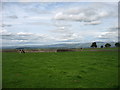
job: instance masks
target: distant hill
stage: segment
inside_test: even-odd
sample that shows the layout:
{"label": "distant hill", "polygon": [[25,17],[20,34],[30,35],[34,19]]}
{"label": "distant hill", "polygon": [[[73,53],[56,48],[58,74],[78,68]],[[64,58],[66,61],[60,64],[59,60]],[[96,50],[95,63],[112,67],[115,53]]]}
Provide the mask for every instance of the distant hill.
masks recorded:
{"label": "distant hill", "polygon": [[[77,43],[69,44],[65,43],[67,44],[58,44],[44,45],[33,45],[19,46],[7,46],[9,47],[5,46],[7,47],[3,46],[2,49],[17,49],[21,48],[28,49],[42,49],[47,48],[45,49],[53,48],[57,49],[55,48],[90,48],[90,47],[92,43]],[[104,46],[107,42],[96,42],[99,49],[101,46],[102,44]],[[115,47],[115,43],[117,42],[108,42],[109,43],[111,44],[111,47]]]}

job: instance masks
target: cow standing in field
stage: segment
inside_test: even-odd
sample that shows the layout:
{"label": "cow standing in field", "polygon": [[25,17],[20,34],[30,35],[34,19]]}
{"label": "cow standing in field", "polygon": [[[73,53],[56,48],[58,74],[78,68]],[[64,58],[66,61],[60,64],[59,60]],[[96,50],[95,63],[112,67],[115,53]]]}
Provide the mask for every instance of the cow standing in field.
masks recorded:
{"label": "cow standing in field", "polygon": [[19,53],[25,53],[25,52],[22,48],[21,50],[20,48]]}
{"label": "cow standing in field", "polygon": [[72,51],[74,50],[68,49],[57,49],[57,52],[67,52]]}

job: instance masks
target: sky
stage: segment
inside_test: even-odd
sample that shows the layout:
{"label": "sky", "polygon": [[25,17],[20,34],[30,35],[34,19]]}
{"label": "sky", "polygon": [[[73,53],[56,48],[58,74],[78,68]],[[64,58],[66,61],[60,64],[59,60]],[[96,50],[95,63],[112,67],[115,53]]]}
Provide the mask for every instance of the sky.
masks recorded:
{"label": "sky", "polygon": [[118,23],[118,3],[116,2],[66,2],[2,2],[2,7],[0,10],[0,22],[2,23],[0,26],[0,32],[3,47],[4,46],[13,46],[17,45],[21,46],[26,45],[42,45],[66,43],[82,43],[95,42],[93,41],[100,42],[117,42],[118,40],[118,28],[119,30]]}

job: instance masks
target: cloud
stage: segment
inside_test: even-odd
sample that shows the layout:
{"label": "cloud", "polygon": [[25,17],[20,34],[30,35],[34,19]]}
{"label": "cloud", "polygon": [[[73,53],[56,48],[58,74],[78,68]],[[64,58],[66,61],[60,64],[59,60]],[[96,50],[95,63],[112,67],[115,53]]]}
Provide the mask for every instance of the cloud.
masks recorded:
{"label": "cloud", "polygon": [[37,44],[43,44],[48,42],[52,40],[49,36],[45,34],[41,34],[37,33],[38,34],[34,33],[23,32],[13,33],[9,32],[6,30],[0,30],[0,36],[2,36],[2,39],[3,45],[11,45],[15,44],[16,45],[21,44],[19,45],[26,44],[34,44],[32,43]]}
{"label": "cloud", "polygon": [[[58,12],[56,9],[56,12],[53,18],[54,20],[61,21],[81,22],[85,24],[83,25],[98,25],[105,22],[102,22],[106,19],[114,18],[116,17],[117,19],[117,12],[118,14],[117,7],[117,3],[111,4],[113,3],[92,3],[88,4],[86,7],[82,4],[78,5],[75,6],[74,4],[70,6],[69,6],[66,8],[64,8],[60,10],[58,8]],[[86,2],[85,4],[87,4]]]}
{"label": "cloud", "polygon": [[119,36],[118,36],[120,33],[118,32],[119,28],[118,26],[112,26],[114,27],[110,27],[107,32],[103,32],[102,34],[98,36],[99,39],[103,39],[111,41],[118,41]]}
{"label": "cloud", "polygon": [[75,33],[66,33],[68,34],[64,34],[61,38],[63,40],[77,40],[82,38],[83,37]]}
{"label": "cloud", "polygon": [[57,20],[53,21],[53,26],[57,27],[55,28],[57,29],[50,30],[50,32],[58,34],[71,33],[71,29],[72,25],[70,23],[62,21],[55,21]]}
{"label": "cloud", "polygon": [[12,19],[16,19],[19,18],[15,15],[11,16],[7,16],[8,18]]}
{"label": "cloud", "polygon": [[103,10],[100,11],[100,10],[92,8],[87,8],[81,9],[78,7],[79,8],[75,8],[71,10],[71,8],[69,11],[69,9],[62,12],[55,13],[57,14],[54,16],[55,21],[56,20],[65,20],[72,21],[87,22],[91,22],[100,20],[100,19],[105,17],[109,15],[109,13],[107,11]]}
{"label": "cloud", "polygon": [[11,27],[13,25],[9,24],[4,24],[0,25],[2,27]]}
{"label": "cloud", "polygon": [[84,38],[83,37],[75,33],[69,32],[71,33],[68,33],[60,34],[54,37],[54,41],[55,40],[58,42],[68,42],[72,41],[73,42],[80,41]]}
{"label": "cloud", "polygon": [[[47,7],[49,3],[34,3],[36,2],[32,3],[25,3],[19,2],[21,3],[16,2],[12,3],[14,2],[8,2],[10,3],[5,2],[4,4],[3,2],[3,12],[2,12],[4,24],[7,24],[5,25],[4,26],[8,27],[7,23],[8,24],[12,24],[14,26],[17,24],[24,24],[24,25],[28,23],[33,23],[34,25],[37,24],[36,25],[40,24],[37,22],[40,22],[44,20],[51,20],[50,11],[45,8]],[[35,23],[32,21],[36,21],[36,23]],[[49,13],[45,13],[45,11],[47,12]]]}
{"label": "cloud", "polygon": [[23,32],[17,33],[11,33],[5,30],[3,30],[2,33],[2,39],[5,40],[28,40],[30,35],[32,34],[26,33],[21,33]]}
{"label": "cloud", "polygon": [[27,19],[34,20],[49,20],[50,18],[51,17],[39,16],[34,16],[30,17],[27,17]]}
{"label": "cloud", "polygon": [[63,21],[54,21],[54,24],[53,25],[57,28],[53,30],[50,30],[50,31],[52,34],[53,36],[54,34],[53,39],[54,40],[58,42],[71,42],[69,41],[73,42],[76,42],[80,40],[81,40],[82,36],[81,36],[76,33],[74,33],[72,29],[71,30],[72,26],[69,22]]}
{"label": "cloud", "polygon": [[86,25],[97,25],[101,23],[101,21],[91,21],[93,22],[88,22],[84,24]]}
{"label": "cloud", "polygon": [[[111,29],[107,30],[107,27],[110,27],[115,21],[119,17],[112,17],[117,13],[117,9],[115,8],[117,5],[110,4],[100,3],[84,3],[86,2],[80,3],[71,3],[67,2],[63,3],[64,2],[58,3],[34,3],[36,2],[30,3],[22,3],[14,2],[16,3],[10,2],[12,3],[4,3],[3,8],[4,6],[4,11],[3,16],[4,22],[2,26],[6,28],[7,30],[2,30],[3,42],[7,42],[12,44],[14,43],[23,44],[42,44],[56,42],[70,42],[84,41],[82,42],[90,41],[98,39],[105,40],[110,39],[112,40],[116,38],[117,31],[115,27],[111,27]],[[98,25],[96,26],[91,26],[93,25]],[[13,25],[12,26],[12,27],[9,26]]]}
{"label": "cloud", "polygon": [[54,24],[50,23],[44,22],[39,22],[35,21],[37,22],[28,22],[25,24],[32,25],[41,25],[48,26],[52,26]]}
{"label": "cloud", "polygon": [[97,36],[101,39],[110,39],[117,38],[118,37],[117,33],[118,34],[117,32],[105,32],[103,33],[99,36]]}
{"label": "cloud", "polygon": [[109,28],[110,33],[111,32],[115,32],[120,30],[120,26],[116,25],[114,26]]}
{"label": "cloud", "polygon": [[3,35],[11,35],[11,33],[4,29],[0,29],[0,34]]}
{"label": "cloud", "polygon": [[82,36],[77,33],[75,33],[67,26],[56,26],[56,29],[54,30],[50,30],[50,32],[51,32],[53,36],[52,35],[52,39],[58,42],[71,42],[69,41],[75,42],[81,40]]}
{"label": "cloud", "polygon": [[57,27],[57,29],[55,30],[50,30],[50,32],[55,33],[62,34],[66,33],[70,33],[71,32],[68,27],[62,26],[61,27]]}
{"label": "cloud", "polygon": [[53,20],[53,22],[52,20],[53,26],[58,27],[69,27],[69,28],[73,25],[71,23],[64,21]]}

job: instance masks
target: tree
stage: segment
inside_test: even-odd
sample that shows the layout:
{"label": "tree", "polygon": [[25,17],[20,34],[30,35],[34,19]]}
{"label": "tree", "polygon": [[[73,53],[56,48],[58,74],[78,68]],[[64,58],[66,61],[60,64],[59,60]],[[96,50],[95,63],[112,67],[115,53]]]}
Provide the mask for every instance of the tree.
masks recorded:
{"label": "tree", "polygon": [[100,47],[103,48],[103,45]]}
{"label": "tree", "polygon": [[110,47],[112,45],[108,43],[107,44],[106,42],[105,47]]}
{"label": "tree", "polygon": [[117,47],[120,47],[120,43],[115,43],[116,48]]}
{"label": "tree", "polygon": [[96,42],[93,42],[91,46],[91,47],[96,48],[97,48],[97,46]]}

